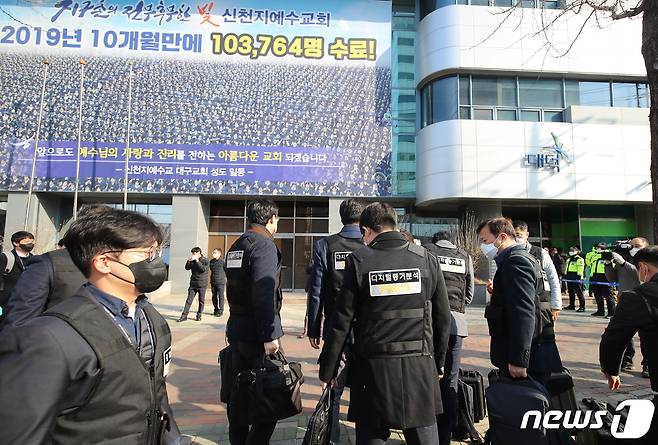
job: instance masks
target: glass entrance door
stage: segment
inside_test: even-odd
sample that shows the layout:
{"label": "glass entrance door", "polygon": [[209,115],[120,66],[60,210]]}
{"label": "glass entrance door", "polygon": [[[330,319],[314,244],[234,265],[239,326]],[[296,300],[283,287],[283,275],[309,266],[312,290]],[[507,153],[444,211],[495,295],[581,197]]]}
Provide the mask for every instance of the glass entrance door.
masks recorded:
{"label": "glass entrance door", "polygon": [[282,256],[281,285],[282,289],[293,289],[293,248],[293,237],[281,238],[278,237],[273,240],[281,252]]}

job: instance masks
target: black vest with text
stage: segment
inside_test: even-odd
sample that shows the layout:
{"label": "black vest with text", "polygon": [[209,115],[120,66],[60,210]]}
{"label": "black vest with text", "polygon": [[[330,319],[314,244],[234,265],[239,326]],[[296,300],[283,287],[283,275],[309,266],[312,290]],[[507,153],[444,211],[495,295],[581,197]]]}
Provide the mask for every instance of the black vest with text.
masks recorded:
{"label": "black vest with text", "polygon": [[[247,231],[233,244],[227,253],[225,262],[227,282],[226,295],[230,310],[231,316],[248,317],[254,317],[254,310],[252,300],[252,289],[255,284],[252,280],[250,269],[251,262],[250,262],[252,251],[256,242],[265,235],[251,231]],[[283,298],[280,276],[281,270],[281,253],[277,247],[278,260],[275,286],[277,297],[276,313],[280,311]],[[268,240],[268,242],[273,242],[273,240]]]}
{"label": "black vest with text", "polygon": [[325,238],[327,249],[326,253],[327,269],[326,275],[322,279],[322,284],[321,295],[325,317],[330,318],[334,316],[336,298],[343,284],[345,267],[347,258],[352,252],[364,247],[364,245],[361,239],[348,238],[344,237],[339,234],[335,234]]}
{"label": "black vest with text", "polygon": [[423,248],[414,244],[406,243],[397,248],[376,249],[376,241],[370,244],[371,249],[360,249],[352,254],[360,295],[366,296],[360,300],[357,319],[354,324],[355,342],[358,346],[356,352],[363,357],[373,357],[390,358],[405,356],[431,355],[433,351],[432,307],[431,300],[435,288],[438,271],[437,260]]}
{"label": "black vest with text", "polygon": [[551,303],[550,284],[544,271],[543,266],[541,248],[535,246],[531,246],[530,251],[520,252],[514,252],[513,255],[522,255],[529,259],[533,264],[537,282],[536,290],[535,313],[535,334],[532,341],[545,340],[550,340],[555,338],[554,323],[552,319]]}
{"label": "black vest with text", "polygon": [[73,444],[92,443],[138,445],[159,445],[159,437],[167,403],[165,378],[171,358],[171,332],[164,318],[148,303],[144,307],[154,343],[154,353],[149,363],[138,355],[137,351],[104,308],[88,291],[82,290],[46,312],[42,316],[55,316],[65,321],[91,346],[97,357],[100,370],[97,384],[84,405],[57,417],[51,439],[54,444]]}
{"label": "black vest with text", "polygon": [[468,254],[460,248],[450,248],[442,247],[433,243],[423,246],[437,257],[446,284],[449,302],[451,310],[460,313],[465,313],[465,304],[467,278]]}
{"label": "black vest with text", "polygon": [[82,273],[73,262],[67,249],[60,249],[45,253],[52,265],[53,271],[53,284],[48,297],[46,305],[47,309],[52,307],[77,293],[81,286],[85,284],[87,280]]}

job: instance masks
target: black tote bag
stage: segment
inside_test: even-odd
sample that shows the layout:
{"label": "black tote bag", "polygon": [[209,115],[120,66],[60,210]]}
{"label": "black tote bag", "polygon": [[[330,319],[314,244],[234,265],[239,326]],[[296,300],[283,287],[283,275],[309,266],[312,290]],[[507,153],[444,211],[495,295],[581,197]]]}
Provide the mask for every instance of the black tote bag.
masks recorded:
{"label": "black tote bag", "polygon": [[301,386],[304,380],[301,364],[296,362],[288,362],[282,352],[278,351],[275,355],[266,357],[262,367],[244,371],[238,374],[230,398],[230,420],[242,424],[252,424],[280,420],[294,416],[302,411]]}

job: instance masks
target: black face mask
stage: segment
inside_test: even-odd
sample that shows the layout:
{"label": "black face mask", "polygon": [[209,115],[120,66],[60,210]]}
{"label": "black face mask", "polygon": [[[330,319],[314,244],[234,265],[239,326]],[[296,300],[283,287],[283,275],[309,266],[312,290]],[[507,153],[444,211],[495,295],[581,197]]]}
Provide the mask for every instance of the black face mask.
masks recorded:
{"label": "black face mask", "polygon": [[31,252],[34,248],[34,243],[27,243],[25,244],[19,244],[19,247],[26,252]]}
{"label": "black face mask", "polygon": [[115,261],[129,268],[135,278],[135,282],[131,282],[113,274],[116,277],[124,281],[134,285],[137,290],[142,293],[150,293],[160,288],[166,279],[167,275],[167,271],[166,266],[161,257],[157,257],[153,261],[145,260],[127,265],[115,259]]}

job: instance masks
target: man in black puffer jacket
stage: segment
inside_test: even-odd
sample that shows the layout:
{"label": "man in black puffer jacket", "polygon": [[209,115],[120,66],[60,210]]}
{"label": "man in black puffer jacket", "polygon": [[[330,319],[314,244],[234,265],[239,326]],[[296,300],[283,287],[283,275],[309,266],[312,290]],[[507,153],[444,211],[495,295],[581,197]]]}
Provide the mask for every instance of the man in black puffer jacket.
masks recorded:
{"label": "man in black puffer jacket", "polygon": [[195,247],[191,250],[192,256],[186,261],[185,269],[192,272],[190,281],[190,285],[188,289],[188,295],[181,317],[176,321],[181,322],[187,320],[188,314],[195,297],[198,293],[198,309],[196,317],[197,322],[201,320],[205,304],[205,295],[208,284],[208,260],[203,255],[200,247]]}

